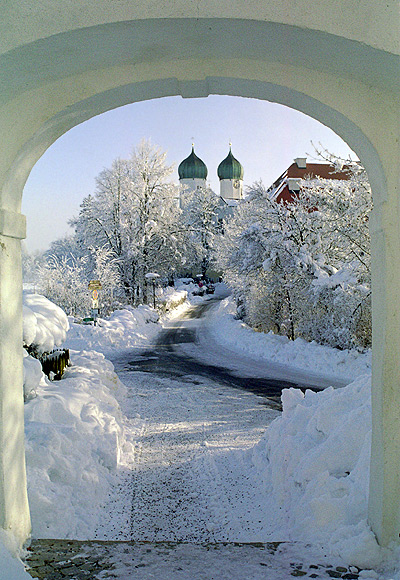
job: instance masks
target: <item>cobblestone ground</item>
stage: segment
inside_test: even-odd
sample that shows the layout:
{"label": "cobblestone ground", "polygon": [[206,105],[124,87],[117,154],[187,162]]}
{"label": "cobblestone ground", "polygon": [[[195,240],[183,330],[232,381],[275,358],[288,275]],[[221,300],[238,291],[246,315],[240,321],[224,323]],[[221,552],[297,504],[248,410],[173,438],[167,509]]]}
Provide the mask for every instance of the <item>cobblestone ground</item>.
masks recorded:
{"label": "cobblestone ground", "polygon": [[308,563],[312,554],[311,546],[291,543],[243,544],[224,543],[199,545],[184,543],[161,542],[157,543],[141,542],[102,542],[98,541],[84,542],[61,540],[36,540],[31,543],[25,562],[31,577],[46,580],[84,580],[88,579],[149,580],[153,579],[164,580],[283,580],[295,577],[324,580],[335,578],[346,580],[358,580],[360,571],[357,567],[336,566],[328,561],[321,562],[321,553],[315,556],[317,564],[301,564],[302,557],[306,551]]}

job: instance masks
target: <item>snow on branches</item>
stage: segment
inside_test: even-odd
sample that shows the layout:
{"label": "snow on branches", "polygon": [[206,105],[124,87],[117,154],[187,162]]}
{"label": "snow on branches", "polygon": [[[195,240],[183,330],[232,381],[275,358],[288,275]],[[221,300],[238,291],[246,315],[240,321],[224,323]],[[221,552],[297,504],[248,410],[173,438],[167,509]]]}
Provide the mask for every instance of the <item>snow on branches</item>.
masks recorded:
{"label": "snow on branches", "polygon": [[252,326],[261,330],[272,330],[293,339],[299,337],[341,348],[367,348],[371,341],[370,242],[368,224],[368,216],[372,206],[371,192],[365,170],[357,163],[351,162],[346,164],[349,180],[322,179],[316,178],[301,180],[300,191],[291,203],[278,203],[270,199],[262,183],[256,183],[249,189],[247,199],[238,207],[232,220],[227,224],[221,246],[219,265],[223,268],[227,282],[234,289],[242,314]]}
{"label": "snow on branches", "polygon": [[218,219],[221,201],[210,189],[199,189],[195,192],[185,192],[183,202],[180,187],[169,180],[173,169],[165,164],[166,154],[146,141],[142,141],[128,159],[115,159],[110,168],[104,169],[97,177],[95,191],[83,199],[78,216],[71,220],[70,224],[75,230],[74,235],[54,242],[44,256],[46,262],[38,269],[38,284],[44,294],[61,306],[71,315],[85,316],[90,309],[90,297],[86,288],[90,279],[100,280],[102,285],[101,296],[102,314],[106,314],[126,303],[135,305],[148,302],[151,285],[146,277],[149,272],[156,272],[164,282],[170,282],[176,277],[196,271],[206,272],[213,259],[213,239],[221,229]]}
{"label": "snow on branches", "polygon": [[120,283],[126,298],[132,303],[139,301],[146,301],[146,281],[145,274],[150,271],[157,271],[162,276],[175,271],[180,259],[180,248],[177,238],[178,200],[179,192],[177,186],[167,181],[173,169],[165,165],[166,155],[146,141],[143,141],[128,160],[116,159],[110,168],[101,172],[97,179],[96,193],[85,198],[81,206],[80,214],[73,222],[80,245],[85,248],[106,246],[112,252],[118,272]]}
{"label": "snow on branches", "polygon": [[194,191],[188,191],[184,193],[182,201],[182,217],[188,237],[187,245],[189,252],[191,265],[192,269],[197,269],[204,277],[207,271],[213,263],[215,252],[215,246],[219,245],[214,243],[221,231],[221,226],[219,221],[221,198],[214,193],[210,188],[203,188],[199,187]]}

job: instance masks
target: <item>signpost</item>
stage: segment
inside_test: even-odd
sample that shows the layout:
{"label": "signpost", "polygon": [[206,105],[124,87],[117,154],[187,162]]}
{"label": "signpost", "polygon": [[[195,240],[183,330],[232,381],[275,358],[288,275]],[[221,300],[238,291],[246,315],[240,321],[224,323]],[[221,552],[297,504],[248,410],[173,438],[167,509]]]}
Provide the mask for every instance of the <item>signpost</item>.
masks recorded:
{"label": "signpost", "polygon": [[89,290],[101,290],[102,286],[100,280],[90,280],[88,286]]}
{"label": "signpost", "polygon": [[154,273],[150,272],[146,274],[145,273],[145,278],[150,281],[152,282],[153,292],[153,304],[154,310],[156,307],[155,286],[155,281],[161,276],[157,273]]}
{"label": "signpost", "polygon": [[99,312],[99,292],[102,288],[102,284],[101,284],[100,280],[91,280],[88,285],[88,289],[91,291],[92,299],[92,316],[95,326],[97,323],[97,319]]}

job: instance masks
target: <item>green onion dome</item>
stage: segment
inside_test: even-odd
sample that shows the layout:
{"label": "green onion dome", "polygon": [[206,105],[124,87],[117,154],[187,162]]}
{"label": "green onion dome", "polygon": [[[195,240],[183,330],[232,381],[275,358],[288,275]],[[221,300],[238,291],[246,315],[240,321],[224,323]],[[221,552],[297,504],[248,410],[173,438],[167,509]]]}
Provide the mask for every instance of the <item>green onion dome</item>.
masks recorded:
{"label": "green onion dome", "polygon": [[192,151],[190,155],[185,159],[181,162],[178,168],[179,179],[206,179],[208,172],[207,168],[205,164],[194,152],[194,146],[192,146]]}
{"label": "green onion dome", "polygon": [[225,179],[231,180],[236,179],[242,180],[244,171],[242,166],[238,160],[233,156],[230,148],[228,155],[219,165],[218,168],[217,173],[220,180]]}

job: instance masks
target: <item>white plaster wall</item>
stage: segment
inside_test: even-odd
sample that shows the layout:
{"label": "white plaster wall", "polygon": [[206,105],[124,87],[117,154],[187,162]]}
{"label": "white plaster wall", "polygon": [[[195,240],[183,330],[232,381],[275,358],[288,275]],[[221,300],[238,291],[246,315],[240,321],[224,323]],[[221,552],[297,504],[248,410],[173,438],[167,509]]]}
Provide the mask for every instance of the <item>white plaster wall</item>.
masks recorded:
{"label": "white plaster wall", "polygon": [[237,187],[234,186],[234,181],[232,180],[222,179],[224,180],[220,180],[220,195],[225,199],[230,200],[228,199],[238,200],[242,199],[242,181],[238,180],[240,185]]}
{"label": "white plaster wall", "polygon": [[206,188],[206,180],[204,179],[194,178],[192,179],[186,178],[182,179],[180,179],[180,185],[185,189],[188,191],[194,191],[199,188]]}
{"label": "white plaster wall", "polygon": [[21,322],[22,300],[21,253],[19,239],[0,235],[0,383],[1,387],[0,406],[0,526],[13,533],[18,543],[22,544],[30,533],[30,519],[27,495],[24,450],[24,405],[22,385],[22,327]]}
{"label": "white plaster wall", "polygon": [[[3,139],[0,149],[0,206],[3,210],[0,227],[7,253],[0,253],[0,379],[5,386],[0,395],[0,442],[7,441],[11,445],[0,450],[0,524],[23,538],[29,526],[22,452],[14,456],[10,451],[21,449],[21,400],[22,392],[20,348],[21,340],[19,241],[22,226],[13,212],[19,212],[23,186],[35,161],[63,132],[93,116],[126,103],[169,95],[196,97],[211,94],[230,94],[270,100],[291,106],[323,122],[343,137],[360,156],[369,173],[374,192],[373,239],[373,380],[374,424],[370,521],[381,542],[397,540],[400,529],[400,475],[397,466],[400,461],[400,280],[399,192],[399,66],[398,2],[372,3],[368,0],[332,0],[315,3],[306,0],[274,2],[232,0],[229,4],[206,0],[199,5],[191,0],[128,2],[99,2],[46,0],[39,3],[23,0],[17,3],[6,2],[0,25],[0,49],[9,53],[0,56],[0,129]],[[8,492],[10,481],[16,482],[18,502]],[[14,417],[16,437],[10,437],[10,416]]]}
{"label": "white plaster wall", "polygon": [[70,0],[67,5],[61,0],[43,0],[37,3],[30,0],[6,0],[2,7],[2,18],[0,22],[0,51],[3,52],[30,42],[68,30],[94,26],[106,23],[140,19],[191,18],[226,18],[278,22],[309,29],[326,31],[335,35],[359,41],[384,50],[399,53],[399,5],[397,0],[387,0],[383,2],[372,2],[368,0],[321,0],[314,2],[307,0],[284,0],[277,2],[234,0],[227,2],[218,2],[214,0],[204,0],[200,3],[196,0],[149,0],[141,2],[137,0],[120,0],[113,2],[106,0],[98,0],[94,3],[88,0]]}

